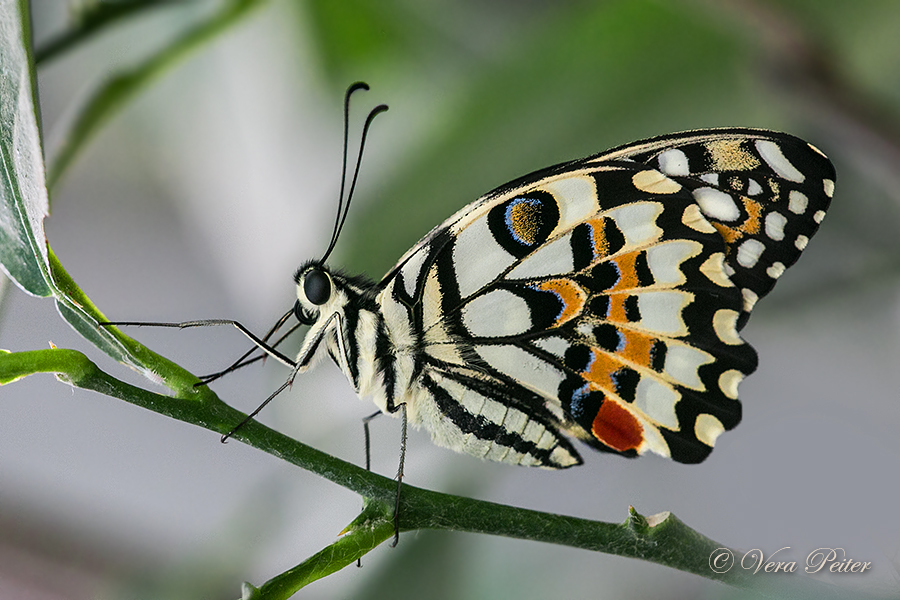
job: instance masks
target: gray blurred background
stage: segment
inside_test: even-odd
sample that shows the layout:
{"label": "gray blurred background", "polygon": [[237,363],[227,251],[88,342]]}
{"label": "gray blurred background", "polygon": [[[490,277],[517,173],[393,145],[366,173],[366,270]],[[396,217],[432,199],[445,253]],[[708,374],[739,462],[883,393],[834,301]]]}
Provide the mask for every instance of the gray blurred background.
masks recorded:
{"label": "gray blurred background", "polygon": [[[670,510],[694,529],[731,547],[763,550],[800,563],[817,547],[842,547],[851,558],[872,562],[871,572],[815,578],[894,597],[900,596],[900,521],[897,459],[900,455],[900,175],[900,4],[890,0],[844,3],[807,0],[541,2],[272,0],[167,72],[105,125],[53,191],[46,235],[62,263],[87,294],[111,319],[163,321],[232,317],[261,333],[293,303],[292,270],[327,246],[339,187],[342,92],[349,83],[363,78],[373,89],[357,98],[355,127],[368,107],[385,101],[391,108],[372,128],[354,208],[331,263],[378,278],[428,229],[491,188],[533,170],[651,135],[699,127],[754,126],[788,131],[811,141],[832,158],[839,173],[832,210],[801,260],[758,307],[743,334],[760,354],[760,368],[740,387],[745,419],[702,465],[686,466],[654,457],[626,460],[585,451],[583,468],[550,473],[488,463],[433,447],[423,431],[410,435],[406,481],[418,486],[590,519],[621,522],[631,504],[644,515]],[[356,495],[239,443],[219,444],[216,435],[37,374],[0,389],[0,597],[33,600],[108,598],[237,598],[241,580],[260,584],[331,543],[362,506]],[[362,569],[347,568],[301,591],[301,598],[737,598],[742,594],[720,584],[656,565],[567,548],[467,534],[424,532],[403,535],[398,548],[380,547],[365,557]],[[38,69],[45,142],[49,159],[92,90],[106,78],[143,60],[221,3],[174,3],[123,22]],[[362,418],[375,409],[357,398],[335,366],[325,362],[266,409],[260,420],[316,447],[361,465],[363,458]],[[11,289],[0,321],[0,347],[15,351],[56,346],[79,349],[116,376],[147,388],[153,385],[100,353],[63,323],[50,302]],[[219,370],[247,348],[240,334],[228,328],[179,331],[139,329],[132,336],[198,374]],[[286,369],[272,363],[246,369],[213,385],[220,398],[249,411],[285,379]],[[390,476],[396,469],[400,422],[385,418],[373,422],[373,469]],[[68,27],[66,2],[35,2],[33,19],[37,47]]]}

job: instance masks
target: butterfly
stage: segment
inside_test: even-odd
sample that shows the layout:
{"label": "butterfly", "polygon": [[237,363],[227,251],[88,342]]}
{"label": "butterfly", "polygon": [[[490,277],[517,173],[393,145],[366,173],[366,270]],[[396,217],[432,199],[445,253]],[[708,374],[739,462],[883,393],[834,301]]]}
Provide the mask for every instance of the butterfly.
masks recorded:
{"label": "butterfly", "polygon": [[821,222],[833,195],[835,172],[828,158],[813,146],[791,135],[761,130],[736,128],[692,131],[656,137],[538,171],[500,187],[459,210],[410,249],[381,281],[346,275],[316,260],[305,264],[294,274],[297,287],[296,318],[310,327],[295,364],[302,373],[318,354],[330,355],[361,397],[371,397],[381,412],[395,414],[402,405],[410,424],[426,428],[437,445],[494,461],[551,468],[568,468],[583,462],[570,437],[601,450],[631,457],[651,452],[688,464],[706,459],[720,434],[735,427],[742,417],[737,385],[757,367],[757,354],[739,335],[755,305],[798,258]]}
{"label": "butterfly", "polygon": [[[426,428],[437,445],[498,462],[558,469],[583,463],[572,438],[599,450],[629,457],[653,453],[684,463],[699,463],[709,455],[718,437],[741,422],[738,385],[757,368],[757,354],[739,335],[755,305],[797,259],[821,224],[834,192],[835,170],[824,153],[792,135],[756,129],[731,128],[690,131],[655,137],[540,170],[495,189],[461,209],[415,244],[380,281],[348,275],[325,264],[343,225],[358,175],[362,146],[345,207],[339,208],[331,243],[323,258],[307,262],[295,272],[297,300],[269,335],[293,316],[308,329],[296,360],[287,357],[234,321],[197,321],[176,326],[233,323],[266,352],[294,369],[289,379],[260,408],[324,355],[332,358],[360,397],[371,397],[381,413],[402,416],[405,423]],[[347,117],[350,95],[366,84],[354,84],[345,96],[345,174]],[[381,105],[368,114],[362,141],[374,116],[388,107]]]}

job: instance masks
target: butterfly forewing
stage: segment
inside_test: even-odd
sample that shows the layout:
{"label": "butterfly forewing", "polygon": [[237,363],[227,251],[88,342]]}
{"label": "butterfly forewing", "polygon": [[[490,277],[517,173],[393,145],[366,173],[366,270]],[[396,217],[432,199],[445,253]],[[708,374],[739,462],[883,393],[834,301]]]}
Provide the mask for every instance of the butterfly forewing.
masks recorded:
{"label": "butterfly forewing", "polygon": [[744,129],[732,129],[670,135],[616,149],[589,160],[601,163],[617,157],[632,160],[652,166],[689,189],[701,211],[727,243],[726,262],[730,278],[741,291],[744,303],[739,325],[743,326],[757,300],[769,292],[786,268],[794,264],[823,219],[834,191],[835,171],[826,156],[807,142],[786,134]]}
{"label": "butterfly forewing", "polygon": [[650,451],[683,462],[702,462],[718,436],[740,422],[737,384],[757,367],[756,353],[738,334],[757,299],[769,292],[785,268],[793,264],[820,223],[834,187],[834,170],[821,152],[791,135],[735,129],[676,134],[638,143],[535,173],[499,188],[460,211],[414,246],[382,282],[379,298],[390,328],[402,329],[412,351],[405,354],[407,366],[392,388],[413,390],[415,416],[443,446],[495,460],[560,468],[582,462],[563,434],[574,436],[600,449],[632,456]]}

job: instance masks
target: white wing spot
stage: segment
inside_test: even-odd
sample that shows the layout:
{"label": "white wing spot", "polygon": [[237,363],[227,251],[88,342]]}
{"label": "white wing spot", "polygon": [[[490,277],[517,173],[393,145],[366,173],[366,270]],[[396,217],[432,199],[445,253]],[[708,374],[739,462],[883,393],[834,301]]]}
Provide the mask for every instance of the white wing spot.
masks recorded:
{"label": "white wing spot", "polygon": [[736,326],[739,314],[738,312],[730,309],[720,309],[715,314],[713,318],[713,324],[714,330],[718,338],[724,343],[730,345],[737,345],[744,344],[738,333]]}
{"label": "white wing spot", "polygon": [[786,268],[781,262],[775,262],[765,271],[772,279],[776,279],[780,277],[784,272]]}
{"label": "white wing spot", "polygon": [[664,174],[674,176],[686,176],[690,174],[689,166],[687,157],[682,150],[674,149],[670,149],[658,155],[658,161],[660,169]]}
{"label": "white wing spot", "polygon": [[701,180],[714,186],[719,186],[719,173],[706,173],[700,176]]}
{"label": "white wing spot", "polygon": [[759,183],[754,179],[750,178],[748,184],[747,195],[754,196],[760,194],[763,190]]}
{"label": "white wing spot", "polygon": [[633,185],[639,190],[651,194],[671,194],[679,191],[683,187],[679,184],[656,170],[644,170],[633,175],[632,180]]}
{"label": "white wing spot", "polygon": [[663,211],[663,204],[656,202],[638,202],[617,207],[605,214],[613,219],[625,238],[628,246],[640,246],[654,242],[663,234],[663,230],[656,224],[656,220]]}
{"label": "white wing spot", "polygon": [[733,198],[728,194],[717,189],[709,187],[702,187],[693,191],[693,196],[706,216],[713,219],[723,221],[736,221],[740,216],[740,211]]}
{"label": "white wing spot", "polygon": [[540,338],[534,341],[534,344],[538,347],[560,358],[564,357],[565,353],[571,345],[569,341],[564,338],[553,336],[552,337]]}
{"label": "white wing spot", "polygon": [[529,279],[568,273],[572,272],[574,268],[571,240],[571,231],[563,236],[551,242],[545,244],[529,256],[525,258],[508,273],[505,279]]}
{"label": "white wing spot", "polygon": [[711,447],[714,446],[716,439],[726,430],[719,419],[707,413],[703,413],[698,416],[695,422],[695,434],[698,440]]}
{"label": "white wing spot", "polygon": [[825,211],[821,210],[815,212],[813,216],[813,220],[818,224],[820,224],[823,220],[825,216]]}
{"label": "white wing spot", "polygon": [[705,387],[699,376],[698,371],[701,366],[714,362],[714,357],[706,352],[689,346],[672,343],[667,345],[667,349],[663,372],[680,384],[692,389],[704,391]]}
{"label": "white wing spot", "polygon": [[746,268],[753,268],[757,263],[765,247],[761,241],[751,238],[744,241],[738,248],[736,257],[738,264]]}
{"label": "white wing spot", "polygon": [[639,311],[641,315],[640,326],[652,332],[677,337],[687,335],[688,331],[681,314],[684,308],[694,300],[693,294],[677,290],[665,291],[645,292],[637,295]]}
{"label": "white wing spot", "polygon": [[757,140],[755,143],[757,150],[766,163],[779,175],[785,179],[800,183],[804,181],[805,177],[784,155],[779,145],[772,141],[768,140]]}
{"label": "white wing spot", "polygon": [[690,204],[684,211],[682,217],[682,223],[694,230],[703,233],[716,233],[716,230],[703,214],[698,204]]}
{"label": "white wing spot", "polygon": [[744,374],[736,370],[732,369],[724,372],[719,376],[718,383],[721,390],[725,396],[731,399],[738,399],[738,387],[744,377]]}
{"label": "white wing spot", "polygon": [[792,189],[789,194],[789,205],[788,207],[791,212],[795,214],[802,214],[807,210],[808,204],[808,199],[804,193]]}
{"label": "white wing spot", "polygon": [[507,268],[517,260],[498,244],[489,228],[488,220],[485,216],[474,221],[468,226],[461,230],[456,239],[453,251],[453,263],[457,278],[461,297],[465,298],[495,279]]}
{"label": "white wing spot", "polygon": [[765,223],[765,230],[768,237],[773,240],[780,241],[784,239],[784,227],[788,221],[782,214],[775,212],[771,212],[766,216]]}
{"label": "white wing spot", "polygon": [[401,268],[401,272],[403,276],[404,287],[407,293],[411,297],[415,297],[416,291],[416,286],[421,276],[421,270],[424,264],[424,260],[429,253],[423,248],[411,256]]}
{"label": "white wing spot", "polygon": [[558,446],[551,452],[550,461],[555,464],[565,467],[572,466],[578,463],[578,460],[572,454],[562,447]]}
{"label": "white wing spot", "polygon": [[686,279],[681,270],[681,264],[701,252],[702,248],[701,243],[691,240],[671,240],[648,248],[646,254],[648,265],[657,285],[669,285],[674,286],[683,283]]}
{"label": "white wing spot", "polygon": [[834,181],[830,179],[824,179],[823,184],[824,192],[828,198],[832,198],[834,190]]}
{"label": "white wing spot", "polygon": [[544,396],[555,396],[561,383],[565,379],[563,373],[548,362],[540,359],[517,346],[509,345],[480,345],[475,348],[481,358],[495,369],[514,378],[522,385]]}
{"label": "white wing spot", "polygon": [[801,251],[805,249],[809,241],[809,237],[802,235],[798,235],[795,241],[795,247]]}
{"label": "white wing spot", "polygon": [[470,333],[475,336],[482,337],[508,336],[521,334],[529,330],[532,325],[530,310],[526,301],[522,298],[505,289],[497,289],[476,298],[469,302],[462,310],[463,322]]}
{"label": "white wing spot", "polygon": [[634,405],[652,420],[672,430],[677,430],[680,425],[675,411],[675,405],[680,399],[680,394],[672,388],[650,377],[642,377],[639,382],[635,394]]}

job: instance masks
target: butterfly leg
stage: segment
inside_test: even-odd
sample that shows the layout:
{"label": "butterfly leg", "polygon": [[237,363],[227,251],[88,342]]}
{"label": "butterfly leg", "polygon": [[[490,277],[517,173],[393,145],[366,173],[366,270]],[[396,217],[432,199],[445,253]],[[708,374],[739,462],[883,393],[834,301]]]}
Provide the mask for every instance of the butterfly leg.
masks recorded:
{"label": "butterfly leg", "polygon": [[[251,413],[229,432],[223,435],[220,441],[224,443],[237,431],[256,416],[270,401],[287,388],[291,386],[297,375],[306,371],[309,367],[316,350],[323,339],[331,322],[336,319],[340,327],[340,318],[336,312],[325,323],[312,337],[308,338],[296,362],[284,357],[285,364],[291,367],[291,372],[286,381]],[[259,346],[270,354],[275,353],[281,355],[276,351],[270,349],[260,341]],[[340,342],[342,336],[338,336]]]}
{"label": "butterfly leg", "polygon": [[117,326],[142,326],[176,328],[182,329],[198,327],[225,325],[230,325],[235,327],[256,345],[260,349],[280,362],[289,367],[295,367],[295,362],[259,338],[239,322],[234,320],[224,319],[206,319],[176,323],[166,322],[148,322],[118,321],[100,322],[99,325],[104,327]]}
{"label": "butterfly leg", "polygon": [[[370,433],[369,422],[384,413],[380,410],[363,418],[365,455],[365,463],[367,471],[371,471],[370,438]],[[357,567],[362,567],[361,558],[357,558]]]}
{"label": "butterfly leg", "polygon": [[383,413],[379,410],[363,419],[364,433],[365,457],[366,470],[371,472],[370,445],[370,433],[369,422]]}
{"label": "butterfly leg", "polygon": [[[254,346],[224,370],[199,377],[201,381],[194,386],[208,385],[208,384],[232,372],[266,358],[267,354],[264,353],[248,360],[248,358],[258,348]],[[293,310],[286,312],[267,333],[262,339],[263,342],[267,342],[287,320],[293,314]],[[298,323],[290,328],[284,335],[271,344],[271,348],[276,348],[288,337],[302,325]]]}
{"label": "butterfly leg", "polygon": [[398,470],[396,478],[397,480],[397,487],[395,499],[394,513],[393,517],[394,521],[394,539],[391,546],[395,548],[399,541],[399,521],[400,499],[404,469],[407,440],[407,417],[406,402],[394,406],[391,412],[401,411],[401,420],[402,424],[401,435],[401,450]]}

